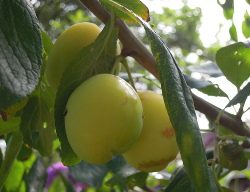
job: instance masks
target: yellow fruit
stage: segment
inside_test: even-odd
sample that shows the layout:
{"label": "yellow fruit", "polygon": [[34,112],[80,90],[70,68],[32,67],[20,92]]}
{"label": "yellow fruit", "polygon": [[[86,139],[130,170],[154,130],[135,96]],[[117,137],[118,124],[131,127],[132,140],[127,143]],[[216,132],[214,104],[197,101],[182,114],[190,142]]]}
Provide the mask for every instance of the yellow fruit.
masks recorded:
{"label": "yellow fruit", "polygon": [[167,112],[165,107],[164,102],[162,95],[152,91],[146,91],[138,93],[141,100],[143,108],[144,119],[143,120],[143,126],[142,131],[140,137],[130,150],[123,154],[126,161],[133,167],[139,170],[147,172],[154,172],[163,170],[168,164],[170,161],[174,160],[179,151],[178,148],[175,137],[175,133],[171,123]]}
{"label": "yellow fruit", "polygon": [[92,23],[86,22],[82,22],[84,23],[80,23],[73,25],[67,29],[59,36],[51,50],[49,55],[45,73],[49,85],[56,91],[60,83],[63,73],[65,69],[71,61],[77,54],[81,49],[94,41],[99,34],[100,30],[98,26]]}
{"label": "yellow fruit", "polygon": [[112,155],[120,155],[127,151],[138,139],[140,135],[143,121],[142,119],[143,113],[142,105],[138,95],[134,89],[124,80],[116,76],[109,74],[100,74],[88,79],[73,91],[66,105],[67,113],[65,117],[65,127],[68,140],[72,148],[81,159],[89,163],[96,164],[100,164],[105,163],[112,159]]}

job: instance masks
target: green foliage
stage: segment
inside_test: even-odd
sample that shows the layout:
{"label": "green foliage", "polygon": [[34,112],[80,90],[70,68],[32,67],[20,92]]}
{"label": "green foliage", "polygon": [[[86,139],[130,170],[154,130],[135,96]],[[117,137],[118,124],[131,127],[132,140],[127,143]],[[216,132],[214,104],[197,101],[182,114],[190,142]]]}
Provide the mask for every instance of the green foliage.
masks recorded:
{"label": "green foliage", "polygon": [[129,0],[125,1],[121,0],[113,0],[115,1],[107,0],[101,0],[102,4],[109,9],[112,7],[115,8],[115,12],[117,16],[121,18],[125,21],[129,23],[136,23],[136,21],[132,18],[130,16],[127,11],[124,11],[124,9],[130,10],[131,13],[132,11],[135,15],[136,14],[146,21],[149,21],[149,11],[147,7],[141,2],[139,1]]}
{"label": "green foliage", "polygon": [[28,2],[24,1],[19,2],[14,0],[1,0],[0,13],[0,18],[5,18],[0,20],[0,32],[1,50],[0,55],[1,59],[0,72],[0,94],[1,98],[0,109],[6,109],[27,96],[34,90],[39,80],[42,61],[42,42],[37,18],[36,17],[32,6]]}
{"label": "green foliage", "polygon": [[218,65],[227,79],[232,83],[239,89],[243,82],[247,80],[250,75],[250,64],[249,60],[250,50],[244,43],[240,42],[221,48],[217,53],[216,56],[216,60]]}

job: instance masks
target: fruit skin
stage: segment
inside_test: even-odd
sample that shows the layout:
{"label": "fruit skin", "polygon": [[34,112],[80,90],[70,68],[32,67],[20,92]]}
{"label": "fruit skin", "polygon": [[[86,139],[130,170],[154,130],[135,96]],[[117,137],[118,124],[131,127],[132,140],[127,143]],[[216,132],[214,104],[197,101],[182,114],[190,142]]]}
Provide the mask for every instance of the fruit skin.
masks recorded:
{"label": "fruit skin", "polygon": [[124,80],[116,76],[109,74],[100,74],[88,79],[73,91],[66,105],[67,113],[65,117],[65,127],[68,140],[72,148],[81,159],[89,163],[96,164],[100,164],[105,163],[112,159],[112,155],[120,155],[127,151],[138,139],[140,135],[143,121],[142,119],[143,113],[142,105],[139,97],[136,91]]}
{"label": "fruit skin", "polygon": [[56,91],[58,87],[65,69],[71,61],[77,54],[82,48],[88,45],[93,42],[100,33],[100,28],[95,24],[87,22],[75,24],[65,30],[58,38],[52,48],[49,54],[48,61],[46,67],[45,74],[49,85]]}
{"label": "fruit skin", "polygon": [[130,150],[123,154],[126,161],[133,167],[139,170],[146,172],[155,172],[163,170],[168,164],[170,161],[174,160],[179,151],[178,148],[175,137],[175,133],[166,110],[164,102],[162,95],[152,91],[144,91],[138,93],[142,103],[143,107],[144,115],[142,132],[140,137]]}

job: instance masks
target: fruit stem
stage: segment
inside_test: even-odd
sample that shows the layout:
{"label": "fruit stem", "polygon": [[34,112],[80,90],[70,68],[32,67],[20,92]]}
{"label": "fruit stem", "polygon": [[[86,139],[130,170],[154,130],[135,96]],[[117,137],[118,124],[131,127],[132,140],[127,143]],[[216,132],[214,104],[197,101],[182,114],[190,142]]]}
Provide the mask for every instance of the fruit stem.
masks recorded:
{"label": "fruit stem", "polygon": [[123,59],[121,62],[124,66],[128,75],[131,86],[133,87],[135,91],[137,91],[132,77],[131,72],[126,59]]}
{"label": "fruit stem", "polygon": [[113,74],[117,76],[119,74],[119,70],[117,70],[117,66],[118,67],[120,62],[124,59],[125,59],[124,56],[120,55],[119,55],[117,56],[116,56],[114,64],[111,70],[111,74]]}

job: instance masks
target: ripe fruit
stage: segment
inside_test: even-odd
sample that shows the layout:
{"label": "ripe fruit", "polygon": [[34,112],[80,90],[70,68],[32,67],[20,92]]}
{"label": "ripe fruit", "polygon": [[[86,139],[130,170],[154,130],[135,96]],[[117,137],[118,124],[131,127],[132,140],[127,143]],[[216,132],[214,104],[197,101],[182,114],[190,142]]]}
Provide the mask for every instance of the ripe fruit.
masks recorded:
{"label": "ripe fruit", "polygon": [[92,23],[86,22],[82,22],[84,23],[80,23],[73,25],[67,29],[59,36],[51,50],[49,55],[47,64],[46,65],[46,70],[45,72],[47,80],[50,86],[56,91],[58,87],[65,69],[70,62],[77,54],[81,49],[94,41],[99,34],[100,30],[98,26]]}
{"label": "ripe fruit", "polygon": [[89,163],[96,164],[100,164],[105,163],[111,159],[113,155],[119,155],[125,152],[136,142],[140,135],[143,121],[142,118],[142,105],[139,97],[135,90],[124,80],[116,76],[109,74],[99,74],[87,80],[74,90],[69,99],[66,106],[67,112],[65,119],[65,127],[68,140],[72,148],[81,159]]}
{"label": "ripe fruit", "polygon": [[178,153],[178,148],[175,137],[175,133],[171,123],[167,112],[165,107],[162,95],[152,91],[146,91],[138,93],[142,103],[144,116],[142,132],[139,139],[130,149],[130,150],[123,154],[124,158],[130,165],[139,170],[147,172],[154,172],[159,171],[163,169],[175,158]]}

